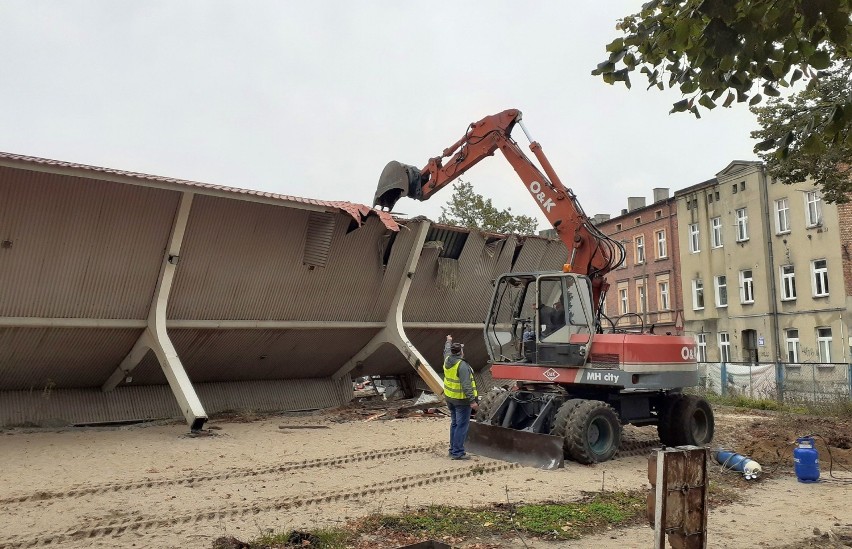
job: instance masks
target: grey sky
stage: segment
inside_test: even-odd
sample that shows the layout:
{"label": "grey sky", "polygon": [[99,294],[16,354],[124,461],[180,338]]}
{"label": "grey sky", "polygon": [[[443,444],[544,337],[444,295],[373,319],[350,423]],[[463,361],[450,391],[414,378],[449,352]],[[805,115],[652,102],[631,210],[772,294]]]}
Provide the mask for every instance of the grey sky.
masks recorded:
{"label": "grey sky", "polygon": [[[639,9],[642,1],[570,2],[561,1],[421,2],[146,1],[102,0],[76,1],[2,0],[0,27],[0,104],[0,150],[9,152],[314,198],[370,203],[381,169],[391,159],[421,166],[462,135],[468,123],[508,108],[520,108],[529,131],[542,145],[565,184],[574,189],[587,213],[618,213],[631,195],[650,196],[652,187],[682,188],[710,178],[734,159],[754,159],[749,131],[757,125],[747,108],[717,109],[698,122],[690,115],[667,115],[677,91],[647,91],[637,74],[633,90],[607,85],[589,73],[605,56],[604,45],[617,36],[615,20]],[[499,152],[463,177],[499,207],[538,217],[542,229],[547,223]],[[401,201],[396,210],[437,219],[450,190],[428,202]],[[514,137],[527,148],[521,131]]]}

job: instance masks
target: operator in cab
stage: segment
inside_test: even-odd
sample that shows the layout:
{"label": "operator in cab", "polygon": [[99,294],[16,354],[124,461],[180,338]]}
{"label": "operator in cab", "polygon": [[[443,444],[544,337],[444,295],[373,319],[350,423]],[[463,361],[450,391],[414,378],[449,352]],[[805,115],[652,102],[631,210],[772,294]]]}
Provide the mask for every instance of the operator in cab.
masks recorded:
{"label": "operator in cab", "polygon": [[454,460],[463,460],[470,459],[465,450],[464,445],[470,425],[471,412],[478,409],[478,394],[472,368],[464,359],[464,345],[460,343],[454,343],[450,334],[446,340],[443,353],[444,357],[443,369],[444,373],[444,394],[450,413],[451,419],[449,457]]}

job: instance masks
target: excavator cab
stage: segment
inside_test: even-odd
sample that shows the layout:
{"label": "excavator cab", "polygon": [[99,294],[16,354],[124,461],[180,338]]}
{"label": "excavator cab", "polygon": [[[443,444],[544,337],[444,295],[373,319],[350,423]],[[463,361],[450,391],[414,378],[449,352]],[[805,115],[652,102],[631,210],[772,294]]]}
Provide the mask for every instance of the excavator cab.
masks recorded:
{"label": "excavator cab", "polygon": [[519,363],[545,365],[552,367],[581,367],[586,363],[595,323],[591,300],[591,284],[587,277],[571,273],[507,273],[496,279],[492,304],[485,326],[487,349],[492,363]]}

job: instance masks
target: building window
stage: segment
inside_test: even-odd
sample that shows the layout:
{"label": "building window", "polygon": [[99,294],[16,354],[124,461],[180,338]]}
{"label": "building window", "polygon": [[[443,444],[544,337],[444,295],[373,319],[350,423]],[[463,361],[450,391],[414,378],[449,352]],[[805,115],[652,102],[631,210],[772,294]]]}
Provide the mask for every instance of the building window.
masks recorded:
{"label": "building window", "polygon": [[619,294],[620,314],[623,315],[629,313],[628,289],[624,288],[619,289]]}
{"label": "building window", "polygon": [[707,194],[707,197],[708,203],[713,203],[714,200],[713,193],[711,192]]}
{"label": "building window", "polygon": [[637,225],[637,226],[641,224],[641,217],[636,217],[635,220],[635,225]]}
{"label": "building window", "polygon": [[637,311],[640,313],[645,313],[647,309],[646,304],[647,304],[647,300],[644,282],[637,282]]}
{"label": "building window", "polygon": [[787,198],[783,198],[775,201],[776,234],[782,234],[790,232],[789,209],[789,203]]}
{"label": "building window", "polygon": [[714,281],[716,301],[716,307],[727,307],[728,303],[727,290],[726,275],[719,275],[714,277]]}
{"label": "building window", "polygon": [[748,232],[748,217],[746,208],[736,209],[737,242],[745,241],[749,239]]}
{"label": "building window", "polygon": [[745,189],[746,183],[747,182],[743,181],[741,182],[740,183],[740,190],[744,191]]}
{"label": "building window", "polygon": [[814,191],[805,193],[806,211],[806,227],[813,227],[821,224],[822,219],[821,206],[821,198],[818,192]]}
{"label": "building window", "polygon": [[688,228],[689,234],[689,251],[692,253],[696,253],[700,252],[699,239],[699,227],[697,223],[689,224]]}
{"label": "building window", "polygon": [[793,265],[784,265],[780,267],[781,279],[781,301],[795,300],[796,296],[795,273]]}
{"label": "building window", "polygon": [[827,261],[823,259],[811,261],[811,266],[813,285],[813,297],[824,297],[829,295]]}
{"label": "building window", "polygon": [[754,303],[754,295],[753,274],[752,270],[741,270],[739,274],[740,280],[740,291],[741,303],[748,304]]}
{"label": "building window", "polygon": [[622,228],[622,224],[620,223],[618,223],[615,225],[616,231],[620,231]]}
{"label": "building window", "polygon": [[664,230],[656,232],[657,256],[658,259],[667,258],[667,249],[666,232]]}
{"label": "building window", "polygon": [[700,279],[693,279],[692,282],[693,306],[693,310],[699,310],[704,309],[704,302],[703,281]]}
{"label": "building window", "polygon": [[720,332],[719,335],[720,357],[721,362],[726,363],[726,364],[730,362],[730,341],[729,334],[725,332]]}
{"label": "building window", "polygon": [[656,210],[655,213],[655,218],[657,219],[661,219],[662,217],[662,210]]}
{"label": "building window", "polygon": [[831,364],[831,352],[832,332],[831,328],[826,327],[824,328],[817,328],[817,340],[819,356],[819,362],[823,364]]}
{"label": "building window", "polygon": [[797,329],[789,329],[785,331],[786,344],[788,357],[788,362],[794,364],[799,362],[799,333]]}
{"label": "building window", "polygon": [[670,310],[669,295],[669,286],[668,281],[662,281],[658,283],[659,297],[659,310],[664,311]]}
{"label": "building window", "polygon": [[732,194],[737,194],[738,190],[738,187],[736,183],[732,185]]}
{"label": "building window", "polygon": [[698,362],[707,362],[707,346],[706,333],[696,333],[697,343],[697,355],[696,357]]}
{"label": "building window", "polygon": [[721,217],[715,217],[711,219],[711,244],[712,248],[718,248],[723,246],[722,230]]}
{"label": "building window", "polygon": [[636,258],[635,264],[641,264],[645,263],[645,257],[644,236],[638,236],[635,238]]}
{"label": "building window", "polygon": [[714,192],[716,202],[717,200],[717,203],[720,199],[720,194],[718,190]]}

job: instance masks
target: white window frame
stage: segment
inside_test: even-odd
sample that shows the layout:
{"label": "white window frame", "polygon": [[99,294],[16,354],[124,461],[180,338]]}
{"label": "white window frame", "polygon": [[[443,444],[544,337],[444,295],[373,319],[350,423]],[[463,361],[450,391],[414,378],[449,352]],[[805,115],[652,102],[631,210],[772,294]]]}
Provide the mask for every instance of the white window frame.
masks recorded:
{"label": "white window frame", "polygon": [[[693,279],[692,282],[693,310],[703,310],[705,307],[705,300],[703,283],[703,279]],[[700,298],[700,306],[699,303],[699,296]]]}
{"label": "white window frame", "polygon": [[696,336],[696,356],[697,362],[707,362],[707,348],[706,333],[697,333]]}
{"label": "white window frame", "polygon": [[787,197],[775,200],[775,210],[776,234],[786,234],[791,232],[789,212],[789,201]]}
{"label": "white window frame", "polygon": [[728,306],[727,285],[727,279],[726,275],[716,275],[714,278],[714,282],[715,304],[717,308],[723,308]]}
{"label": "white window frame", "polygon": [[[723,362],[727,364],[730,363],[730,359],[731,355],[730,350],[730,335],[726,332],[720,332],[718,337],[719,341],[720,357],[720,362]],[[725,383],[725,380],[722,381]]]}
{"label": "white window frame", "polygon": [[636,297],[637,299],[637,313],[643,314],[647,312],[647,294],[644,281],[637,281],[636,285],[637,291]]}
{"label": "white window frame", "polygon": [[785,332],[785,337],[787,352],[787,358],[790,363],[795,364],[799,363],[799,356],[800,346],[799,333],[798,329],[787,329]]}
{"label": "white window frame", "polygon": [[[754,292],[753,269],[744,269],[739,272],[740,298],[742,304],[754,304]],[[748,273],[748,277],[746,277],[746,273]]]}
{"label": "white window frame", "polygon": [[819,362],[822,364],[831,364],[831,355],[832,331],[830,327],[817,327],[816,329],[819,358]]}
{"label": "white window frame", "polygon": [[689,240],[689,249],[690,253],[700,253],[700,232],[698,223],[688,224]]}
{"label": "white window frame", "polygon": [[640,235],[635,237],[635,241],[636,259],[635,264],[639,265],[646,263],[646,258],[644,242],[644,235]]}
{"label": "white window frame", "polygon": [[669,280],[658,281],[658,310],[662,311],[666,311],[670,310],[669,289]]}
{"label": "white window frame", "polygon": [[821,204],[822,200],[818,191],[809,191],[804,193],[805,205],[806,227],[810,228],[821,225],[822,221],[822,209]]}
{"label": "white window frame", "polygon": [[[827,263],[826,259],[811,260],[811,275],[813,297],[825,297],[829,296],[829,285]],[[817,267],[817,262],[823,262],[823,267]]]}
{"label": "white window frame", "polygon": [[624,315],[629,313],[629,303],[628,288],[619,288],[619,306],[620,314]]}
{"label": "white window frame", "polygon": [[[780,277],[781,301],[792,301],[797,299],[797,295],[795,281],[795,267],[791,264],[786,265],[781,265],[779,268]],[[784,271],[789,267],[789,273]]]}
{"label": "white window frame", "polygon": [[657,259],[663,259],[668,257],[667,248],[667,244],[666,231],[662,230],[656,232],[656,243]]}
{"label": "white window frame", "polygon": [[749,240],[748,229],[748,217],[747,208],[740,208],[735,210],[736,224],[737,242],[743,242]]}
{"label": "white window frame", "polygon": [[711,219],[711,248],[721,248],[723,245],[723,239],[721,217],[715,217]]}

